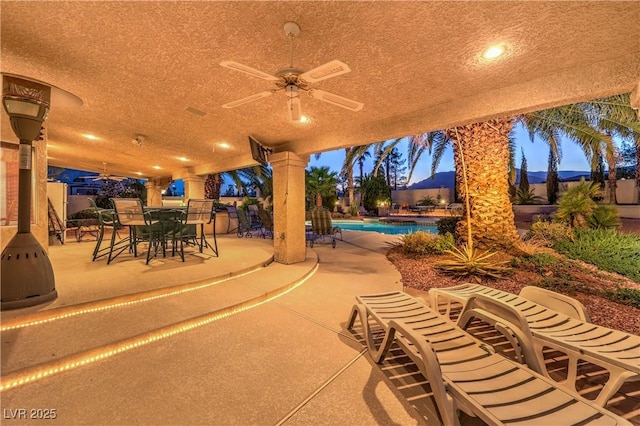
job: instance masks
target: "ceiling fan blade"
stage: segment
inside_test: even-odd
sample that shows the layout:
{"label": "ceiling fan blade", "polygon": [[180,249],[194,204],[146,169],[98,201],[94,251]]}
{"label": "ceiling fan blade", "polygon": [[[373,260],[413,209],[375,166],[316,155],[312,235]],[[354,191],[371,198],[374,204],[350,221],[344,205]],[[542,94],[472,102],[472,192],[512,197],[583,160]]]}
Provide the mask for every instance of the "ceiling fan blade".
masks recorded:
{"label": "ceiling fan blade", "polygon": [[271,91],[264,91],[259,93],[243,98],[230,102],[221,106],[224,108],[232,108],[251,102],[273,95]]}
{"label": "ceiling fan blade", "polygon": [[279,81],[280,78],[245,65],[232,61],[224,61],[220,62],[221,67],[222,66],[233,70],[238,71],[263,79],[271,81]]}
{"label": "ceiling fan blade", "polygon": [[337,95],[332,93],[317,89],[313,89],[309,91],[309,95],[315,98],[329,103],[352,111],[359,111],[363,108],[364,104],[360,102]]}
{"label": "ceiling fan blade", "polygon": [[298,97],[293,97],[288,99],[287,103],[290,115],[291,120],[294,121],[299,121],[302,115],[300,98]]}
{"label": "ceiling fan blade", "polygon": [[338,60],[334,60],[324,64],[312,69],[299,75],[299,77],[305,81],[310,83],[314,83],[337,76],[347,73],[351,71],[348,65]]}

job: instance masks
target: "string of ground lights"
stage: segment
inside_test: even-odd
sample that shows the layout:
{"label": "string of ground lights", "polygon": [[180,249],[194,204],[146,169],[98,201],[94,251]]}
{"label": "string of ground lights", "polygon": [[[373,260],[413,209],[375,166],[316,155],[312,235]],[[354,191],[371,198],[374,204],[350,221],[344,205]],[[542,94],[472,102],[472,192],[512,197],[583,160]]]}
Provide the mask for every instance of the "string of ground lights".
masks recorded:
{"label": "string of ground lights", "polygon": [[257,297],[219,310],[135,336],[121,341],[62,358],[60,360],[35,367],[27,368],[5,376],[0,387],[0,393],[20,386],[35,382],[41,379],[72,370],[125,352],[211,323],[257,307],[274,300],[290,292],[303,284],[317,272],[320,265],[316,264],[314,268],[302,278],[290,284]]}

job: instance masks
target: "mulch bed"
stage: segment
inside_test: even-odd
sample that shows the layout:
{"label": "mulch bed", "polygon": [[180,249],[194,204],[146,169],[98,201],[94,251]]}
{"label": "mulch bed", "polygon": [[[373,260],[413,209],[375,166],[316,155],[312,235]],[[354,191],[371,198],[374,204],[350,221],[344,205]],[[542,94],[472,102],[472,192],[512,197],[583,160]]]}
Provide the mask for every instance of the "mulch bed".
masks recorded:
{"label": "mulch bed", "polygon": [[[634,282],[620,275],[601,271],[591,265],[587,265],[581,262],[565,260],[572,263],[570,280],[567,280],[567,288],[556,288],[552,290],[574,297],[585,305],[593,323],[599,325],[624,331],[638,335],[640,331],[640,309],[627,305],[618,303],[593,293],[606,290],[615,290],[616,286],[640,288],[640,284]],[[462,284],[469,279],[461,279],[445,274],[433,267],[434,263],[445,258],[441,256],[422,256],[418,257],[406,255],[398,248],[394,248],[387,255],[388,259],[392,262],[401,274],[404,286],[427,292],[431,288],[441,288]],[[483,280],[482,284],[491,287],[516,294],[526,285],[539,285],[554,271],[534,271],[519,267],[514,269],[513,273],[502,279]],[[511,257],[507,254],[500,254],[491,260],[507,260]]]}

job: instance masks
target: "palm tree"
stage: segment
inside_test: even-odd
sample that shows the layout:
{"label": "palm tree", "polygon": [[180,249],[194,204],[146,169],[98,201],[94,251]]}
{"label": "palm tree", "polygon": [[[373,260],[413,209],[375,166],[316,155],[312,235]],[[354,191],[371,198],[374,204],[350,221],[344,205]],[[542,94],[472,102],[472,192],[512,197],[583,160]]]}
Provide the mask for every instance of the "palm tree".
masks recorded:
{"label": "palm tree", "polygon": [[345,148],[345,159],[340,173],[346,177],[349,200],[349,204],[350,206],[355,204],[355,182],[353,170],[356,163],[358,163],[360,170],[360,176],[359,181],[361,184],[363,177],[364,158],[370,156],[369,149],[372,145],[363,145],[349,148]]}
{"label": "palm tree", "polygon": [[316,207],[322,207],[322,202],[323,198],[335,194],[338,181],[337,173],[330,171],[329,167],[326,166],[322,167],[312,167],[306,171],[306,183],[307,195],[315,197],[315,201]]}
{"label": "palm tree", "polygon": [[[468,243],[470,238],[484,246],[512,246],[519,238],[515,225],[515,219],[508,193],[509,186],[508,173],[508,165],[510,160],[509,147],[509,135],[513,126],[513,119],[503,118],[448,129],[444,131],[447,138],[453,142],[454,160],[456,171],[456,184],[461,197],[468,200],[468,212],[458,224],[457,235]],[[462,155],[466,163],[466,186],[463,181]]]}
{"label": "palm tree", "polygon": [[[617,137],[623,140],[634,143],[636,147],[640,146],[640,121],[635,110],[630,105],[630,94],[622,94],[620,95],[612,96],[581,104],[583,108],[592,120],[596,122],[597,128],[610,138]],[[616,168],[618,160],[618,152],[613,144],[603,146],[604,156],[606,160],[609,171],[608,182],[609,180],[609,203],[616,204]],[[636,171],[636,182],[640,192],[640,174],[638,170],[640,167],[640,154],[636,154],[639,156]]]}
{"label": "palm tree", "polygon": [[[587,159],[592,162],[597,154],[604,151],[606,158],[613,158],[615,152],[610,134],[632,137],[637,144],[640,139],[640,126],[634,112],[629,106],[629,95],[620,95],[617,100],[606,98],[589,102],[548,109],[507,119],[495,120],[444,130],[442,136],[431,136],[433,153],[432,174],[436,171],[445,149],[452,140],[460,143],[454,143],[454,159],[456,167],[456,186],[460,194],[464,195],[462,184],[458,150],[462,149],[468,160],[468,176],[474,234],[480,241],[489,244],[509,245],[517,240],[511,204],[507,197],[511,174],[514,170],[512,153],[508,148],[514,144],[504,129],[512,129],[514,124],[520,122],[528,130],[531,137],[538,136],[546,142],[559,160],[561,155],[560,136],[564,135],[581,147]],[[458,235],[463,237],[466,224],[462,220]],[[491,158],[491,165],[483,167],[481,163],[486,162],[486,158]],[[495,207],[490,207],[485,203],[495,203]]]}
{"label": "palm tree", "polygon": [[205,182],[205,198],[216,199],[220,199],[220,188],[224,177],[231,179],[240,192],[246,193],[248,188],[252,186],[260,190],[263,198],[267,199],[273,194],[272,185],[272,176],[271,169],[265,165],[260,165],[226,172],[207,175]]}

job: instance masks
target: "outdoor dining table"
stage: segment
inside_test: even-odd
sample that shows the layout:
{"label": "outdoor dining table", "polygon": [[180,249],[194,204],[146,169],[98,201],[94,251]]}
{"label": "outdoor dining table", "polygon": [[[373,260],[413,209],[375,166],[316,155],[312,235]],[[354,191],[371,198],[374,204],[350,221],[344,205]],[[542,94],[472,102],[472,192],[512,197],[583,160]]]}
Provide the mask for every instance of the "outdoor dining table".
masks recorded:
{"label": "outdoor dining table", "polygon": [[[187,206],[144,206],[144,212],[150,214],[151,219],[160,221],[162,229],[163,241],[163,256],[166,256],[166,248],[168,244],[173,242],[173,238],[178,235],[184,235],[195,234],[196,230],[196,224],[181,225],[181,216],[187,211]],[[180,233],[178,226],[182,226],[182,233]]]}

